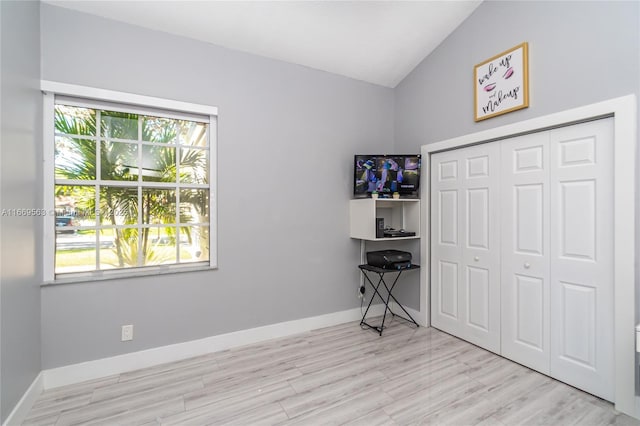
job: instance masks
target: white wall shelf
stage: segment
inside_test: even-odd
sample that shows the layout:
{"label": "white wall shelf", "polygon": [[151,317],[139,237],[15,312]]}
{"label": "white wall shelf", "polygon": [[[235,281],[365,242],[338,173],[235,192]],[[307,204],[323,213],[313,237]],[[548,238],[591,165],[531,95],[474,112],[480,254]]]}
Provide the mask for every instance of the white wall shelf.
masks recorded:
{"label": "white wall shelf", "polygon": [[[365,199],[355,199],[350,201],[350,238],[372,241],[392,241],[414,239],[420,239],[420,199],[377,199],[367,198]],[[376,218],[383,218],[385,227],[391,227],[397,230],[403,229],[408,232],[415,232],[415,236],[408,237],[386,238],[376,238]]]}

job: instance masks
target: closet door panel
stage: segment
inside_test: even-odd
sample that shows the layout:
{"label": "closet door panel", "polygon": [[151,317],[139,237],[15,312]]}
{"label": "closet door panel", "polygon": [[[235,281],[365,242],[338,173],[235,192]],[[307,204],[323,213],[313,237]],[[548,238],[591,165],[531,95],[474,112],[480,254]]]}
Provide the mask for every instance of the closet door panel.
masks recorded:
{"label": "closet door panel", "polygon": [[508,231],[513,232],[515,252],[525,255],[539,256],[543,258],[544,232],[544,185],[541,183],[534,183],[530,184],[516,184],[512,186],[514,203],[513,210],[513,215],[514,227]]}
{"label": "closet door panel", "polygon": [[462,321],[459,307],[460,283],[460,277],[462,272],[461,261],[461,233],[459,226],[461,220],[459,210],[460,178],[460,161],[459,154],[455,151],[432,155],[431,160],[431,264],[430,284],[431,292],[431,318],[433,326],[449,333],[460,336],[462,332]]}
{"label": "closet door panel", "polygon": [[548,186],[549,160],[549,132],[543,132],[501,141],[502,165],[501,182],[502,206],[501,213],[502,231],[501,262],[502,284],[501,289],[502,323],[501,348],[504,356],[544,373],[549,373],[550,338],[549,333],[549,190]]}
{"label": "closet door panel", "polygon": [[604,119],[551,131],[551,198],[551,310],[552,330],[551,375],[605,399],[613,400],[613,356],[613,231],[613,119]]}
{"label": "closet door panel", "polygon": [[516,316],[515,333],[515,341],[522,345],[528,346],[534,350],[540,351],[544,351],[544,337],[545,339],[544,320],[545,309],[544,302],[544,282],[541,278],[518,274],[513,274],[514,281],[512,284],[515,291],[515,312]]}
{"label": "closet door panel", "polygon": [[499,147],[495,144],[485,145],[436,154],[431,157],[431,227],[432,231],[431,250],[431,296],[432,324],[436,327],[490,350],[500,352],[500,319],[499,234],[498,199]]}
{"label": "closet door panel", "polygon": [[500,262],[499,188],[500,156],[499,144],[489,143],[460,150],[464,167],[464,178],[461,182],[461,213],[463,220],[460,226],[462,230],[462,263],[463,273],[462,277],[463,291],[460,298],[462,305],[464,325],[464,338],[479,346],[497,353],[500,351]]}

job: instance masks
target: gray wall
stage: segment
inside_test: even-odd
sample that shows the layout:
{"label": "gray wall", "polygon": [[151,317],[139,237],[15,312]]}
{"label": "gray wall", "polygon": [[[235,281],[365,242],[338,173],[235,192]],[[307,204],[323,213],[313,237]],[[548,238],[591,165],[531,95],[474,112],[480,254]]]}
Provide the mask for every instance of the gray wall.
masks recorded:
{"label": "gray wall", "polygon": [[[18,2],[0,1],[0,30],[1,46],[0,81],[1,122],[0,145],[0,209],[30,209],[40,207],[41,158],[40,151],[42,112],[42,103],[39,89],[40,67],[39,4],[34,2]],[[35,217],[21,217],[2,215],[0,219],[0,325],[0,357],[1,421],[3,422],[40,371],[41,367],[40,326],[40,289],[41,275],[39,247],[39,224]]]}
{"label": "gray wall", "polygon": [[[416,152],[423,145],[568,109],[628,94],[640,95],[640,2],[628,2],[503,2],[485,1],[466,21],[395,88],[395,147],[398,152]],[[473,119],[473,69],[474,65],[524,41],[529,43],[530,108],[475,123]],[[413,282],[405,281],[399,296],[404,300],[419,301],[419,279],[412,276]]]}
{"label": "gray wall", "polygon": [[[387,151],[393,140],[393,90],[298,66],[225,49],[207,44],[42,4],[42,75],[44,79],[219,106],[218,159],[219,269],[214,271],[43,287],[42,295],[42,330],[43,368],[48,368],[280,322],[339,311],[360,306],[356,294],[358,279],[359,242],[348,238],[348,204],[352,191],[352,159],[354,153]],[[131,342],[120,343],[120,325],[135,324],[135,339]]]}
{"label": "gray wall", "polygon": [[[45,287],[42,292],[42,349],[44,369],[273,323],[357,307],[355,296],[359,243],[348,238],[348,200],[351,194],[351,156],[357,152],[386,152],[395,140],[395,152],[417,152],[423,144],[502,125],[638,91],[638,3],[485,2],[393,91],[310,69],[237,52],[48,5],[42,5],[42,78],[219,106],[219,271]],[[475,64],[524,40],[530,43],[531,108],[475,124],[473,120],[471,73]],[[416,310],[419,306],[418,274],[408,275],[399,289],[401,300]],[[268,176],[259,180],[250,172],[238,173],[238,165],[259,163],[270,165],[257,173]],[[126,343],[119,342],[120,325],[134,323],[136,340]],[[419,257],[419,246],[413,241],[393,245],[410,250]],[[309,178],[291,183],[290,176]],[[27,188],[37,192],[37,182]]]}

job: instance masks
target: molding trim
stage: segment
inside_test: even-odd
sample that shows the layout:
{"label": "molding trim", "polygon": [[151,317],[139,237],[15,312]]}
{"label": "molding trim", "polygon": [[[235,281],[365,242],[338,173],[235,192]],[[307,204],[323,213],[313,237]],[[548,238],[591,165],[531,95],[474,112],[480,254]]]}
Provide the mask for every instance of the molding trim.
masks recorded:
{"label": "molding trim", "polygon": [[429,327],[429,324],[425,322],[425,319],[421,312],[423,311],[418,311],[409,307],[403,305],[404,309],[406,309],[408,313],[412,316],[421,327]]}
{"label": "molding trim", "polygon": [[[419,311],[404,305],[402,306],[418,324],[422,327],[429,327],[424,318],[422,314],[423,310]],[[391,300],[391,306],[394,310],[404,316],[401,309],[399,309],[399,304]]]}
{"label": "molding trim", "polygon": [[[44,390],[100,378],[125,372],[189,358],[245,345],[288,336],[322,328],[359,320],[363,317],[360,308],[354,308],[348,310],[312,317],[295,320],[213,336],[202,339],[164,346],[136,352],[45,370],[41,374],[43,378]],[[373,305],[370,311],[374,315],[382,315],[384,305]]]}
{"label": "molding trim", "polygon": [[45,80],[41,80],[40,86],[42,91],[46,93],[51,93],[68,96],[79,97],[96,100],[114,102],[145,106],[150,106],[163,109],[217,116],[218,114],[218,108],[212,106],[167,99],[136,94],[92,87]]}
{"label": "molding trim", "polygon": [[44,381],[44,377],[43,372],[40,372],[18,402],[9,415],[3,424],[3,426],[19,425],[23,423],[35,402],[44,389],[43,385]]}
{"label": "molding trim", "polygon": [[[636,292],[635,275],[635,239],[636,231],[635,223],[636,207],[635,198],[637,173],[636,169],[637,122],[637,98],[632,94],[600,102],[462,136],[421,146],[423,164],[430,165],[430,156],[434,153],[497,140],[608,116],[614,116],[615,151],[614,156],[614,267],[615,401],[616,410],[640,419],[640,402],[636,406],[635,385],[635,311]],[[422,301],[428,309],[430,305],[429,285],[430,281],[430,239],[427,231],[421,245],[421,277],[420,288]],[[430,184],[428,174],[424,174],[426,182],[421,189],[421,197],[425,212],[430,212]],[[427,213],[423,213],[423,226],[428,230]]]}

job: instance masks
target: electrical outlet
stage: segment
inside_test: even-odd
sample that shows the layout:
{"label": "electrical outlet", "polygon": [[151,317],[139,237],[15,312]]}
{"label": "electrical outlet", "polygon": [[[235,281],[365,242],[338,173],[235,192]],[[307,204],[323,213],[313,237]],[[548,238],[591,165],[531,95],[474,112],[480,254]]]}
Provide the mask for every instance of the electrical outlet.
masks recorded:
{"label": "electrical outlet", "polygon": [[365,286],[360,286],[358,290],[358,298],[363,298],[365,295]]}
{"label": "electrical outlet", "polygon": [[121,340],[124,341],[129,341],[133,340],[133,325],[124,325],[122,326],[121,335]]}

